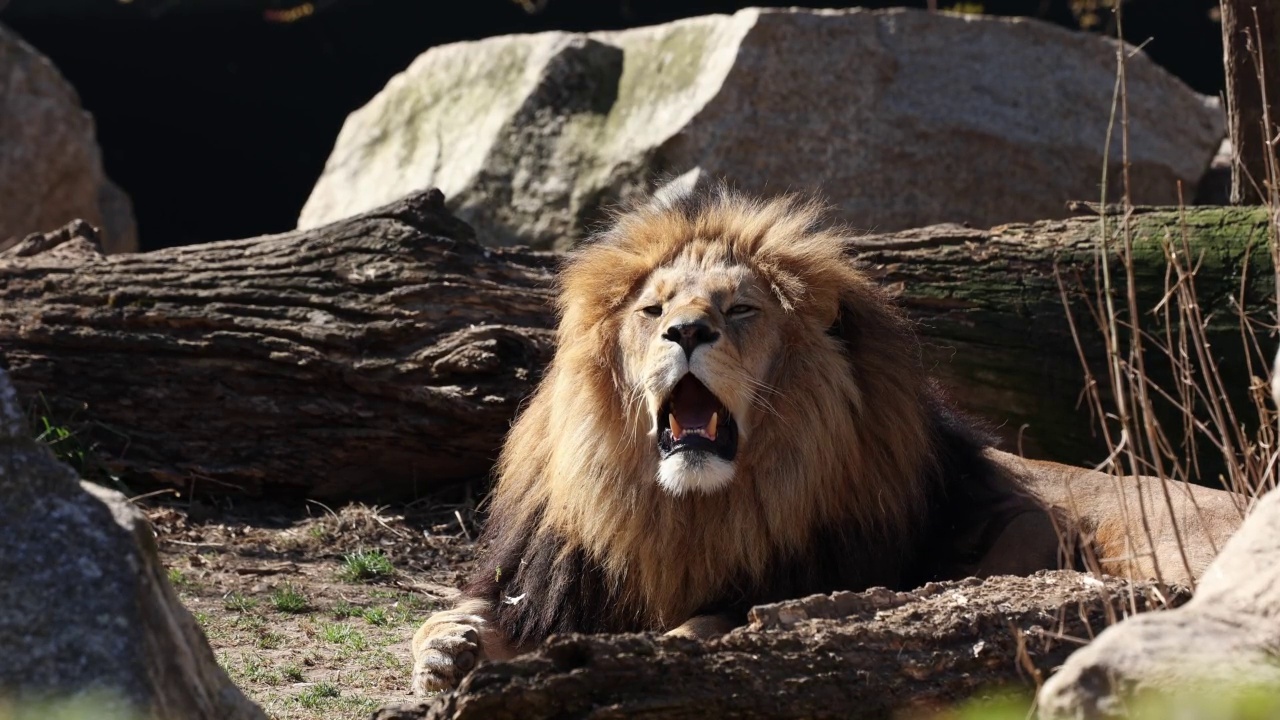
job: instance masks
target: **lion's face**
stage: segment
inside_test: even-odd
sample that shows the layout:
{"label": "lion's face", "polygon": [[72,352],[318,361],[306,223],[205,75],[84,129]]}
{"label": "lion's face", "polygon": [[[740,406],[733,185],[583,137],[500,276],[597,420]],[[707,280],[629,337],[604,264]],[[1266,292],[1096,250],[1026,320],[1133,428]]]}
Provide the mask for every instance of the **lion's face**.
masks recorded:
{"label": "lion's face", "polygon": [[626,383],[645,401],[631,406],[648,414],[640,427],[650,427],[649,438],[659,458],[658,480],[666,490],[677,495],[690,491],[715,492],[732,481],[741,443],[747,442],[760,409],[767,408],[772,366],[779,353],[781,308],[752,268],[729,261],[717,253],[686,253],[649,274],[632,303],[622,308],[619,340]]}
{"label": "lion's face", "polygon": [[[640,497],[660,504],[679,496],[690,509],[723,500],[745,513],[760,512],[760,492],[777,494],[800,507],[773,500],[770,533],[782,533],[787,514],[836,512],[847,496],[880,505],[884,482],[918,467],[923,438],[919,367],[907,325],[874,283],[849,260],[841,231],[822,227],[817,208],[789,199],[759,201],[723,193],[645,205],[620,216],[611,227],[570,254],[560,273],[558,346],[549,381],[537,397],[538,412],[522,424],[505,457],[524,470],[530,465],[520,456],[544,453],[548,469],[539,471],[559,503],[555,523],[567,527],[599,513],[579,496],[634,507]],[[820,495],[828,509],[812,509]],[[857,471],[856,486],[846,475]]]}

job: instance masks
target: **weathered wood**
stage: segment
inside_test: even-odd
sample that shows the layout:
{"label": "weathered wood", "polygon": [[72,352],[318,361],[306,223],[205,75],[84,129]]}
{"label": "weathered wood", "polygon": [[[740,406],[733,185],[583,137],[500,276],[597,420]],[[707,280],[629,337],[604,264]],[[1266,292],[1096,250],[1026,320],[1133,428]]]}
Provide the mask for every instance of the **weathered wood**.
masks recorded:
{"label": "weathered wood", "polygon": [[30,403],[41,393],[52,407],[55,423],[68,423],[96,445],[98,456],[123,473],[205,491],[401,498],[457,478],[485,476],[517,405],[528,393],[551,352],[549,256],[511,250],[487,250],[473,242],[471,229],[444,211],[442,195],[437,192],[412,197],[362,216],[306,232],[106,257],[80,252],[59,255],[56,249],[0,260],[0,344],[18,389]]}
{"label": "weathered wood", "polygon": [[1001,687],[1029,693],[1082,642],[1135,609],[1140,612],[1187,601],[1186,591],[1108,578],[1104,581],[1070,571],[1052,571],[1025,578],[1008,576],[931,584],[907,594],[884,590],[816,596],[753,609],[749,625],[711,642],[647,635],[555,635],[534,651],[507,662],[480,665],[454,690],[418,704],[385,708],[374,714],[375,720],[487,720],[565,718],[887,718],[904,711],[936,708]]}
{"label": "weathered wood", "polygon": [[1269,166],[1275,153],[1270,144],[1280,121],[1280,0],[1221,0],[1220,5],[1229,136],[1232,142],[1231,204],[1256,204],[1268,198]]}
{"label": "weathered wood", "polygon": [[[1103,380],[1104,347],[1085,299],[1093,303],[1102,227],[1098,215],[978,230],[949,224],[864,238],[854,243],[855,252],[896,294],[920,326],[929,367],[963,407],[992,422],[1012,450],[1020,447],[1028,455],[1077,464],[1098,462],[1107,454],[1083,397],[1084,374],[1061,297],[1063,284],[1072,298],[1072,314],[1095,375]],[[1129,219],[1139,309],[1156,309],[1167,288],[1164,242],[1184,237],[1200,263],[1197,279],[1198,297],[1210,321],[1206,333],[1226,378],[1239,378],[1236,401],[1242,403],[1249,377],[1234,299],[1265,319],[1274,303],[1274,277],[1269,249],[1266,212],[1258,208],[1192,208],[1187,210],[1140,208]],[[1107,217],[1109,246],[1114,253],[1120,249],[1121,217]],[[1168,380],[1158,353],[1148,353],[1152,375]],[[1139,318],[1143,328],[1154,331],[1159,325],[1157,316]],[[1124,285],[1120,282],[1117,302],[1125,321]],[[1266,357],[1254,357],[1255,372],[1270,366]],[[1122,280],[1124,268],[1113,258],[1112,273]]]}
{"label": "weathered wood", "polygon": [[[552,351],[551,282],[556,256],[511,249],[485,249],[473,242],[470,228],[447,214],[438,193],[417,195],[371,213],[310,231],[111,257],[94,253],[86,225],[32,238],[0,258],[0,348],[27,403],[48,402],[54,422],[72,427],[103,461],[141,485],[155,481],[207,492],[295,493],[324,498],[403,498],[448,482],[485,477],[520,400],[528,394]],[[1015,449],[1079,465],[1105,456],[1079,399],[1084,381],[1054,275],[1055,264],[1092,284],[1099,229],[1097,216],[982,230],[943,226],[862,238],[853,247],[869,269],[895,289],[927,340],[927,360],[961,405],[993,421]],[[1262,308],[1272,289],[1264,210],[1214,207],[1189,211],[1143,210],[1132,216],[1138,284],[1145,307],[1153,307],[1166,286],[1161,240],[1186,230],[1194,251],[1205,253],[1200,298],[1217,313],[1209,333],[1228,370],[1243,366],[1236,318],[1226,300],[1241,290],[1242,267],[1249,266],[1245,305]],[[1077,304],[1076,321],[1086,334],[1093,322]],[[1086,337],[1086,348],[1096,360],[1102,346]]]}

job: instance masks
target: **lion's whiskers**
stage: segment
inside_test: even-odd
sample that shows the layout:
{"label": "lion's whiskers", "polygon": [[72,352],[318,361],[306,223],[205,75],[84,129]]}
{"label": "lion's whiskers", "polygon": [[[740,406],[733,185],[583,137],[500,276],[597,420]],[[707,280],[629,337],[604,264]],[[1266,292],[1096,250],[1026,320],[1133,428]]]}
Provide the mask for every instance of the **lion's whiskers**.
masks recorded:
{"label": "lion's whiskers", "polygon": [[749,401],[752,406],[780,419],[781,415],[766,396],[767,393],[781,397],[782,393],[777,387],[751,377],[741,370],[735,369],[725,369],[721,371],[735,381],[747,387],[749,391]]}
{"label": "lion's whiskers", "polygon": [[645,409],[644,394],[645,390],[643,386],[633,386],[629,394],[624,400],[624,413],[626,417],[624,428],[624,440],[629,448],[633,448],[640,439],[641,434],[637,424]]}

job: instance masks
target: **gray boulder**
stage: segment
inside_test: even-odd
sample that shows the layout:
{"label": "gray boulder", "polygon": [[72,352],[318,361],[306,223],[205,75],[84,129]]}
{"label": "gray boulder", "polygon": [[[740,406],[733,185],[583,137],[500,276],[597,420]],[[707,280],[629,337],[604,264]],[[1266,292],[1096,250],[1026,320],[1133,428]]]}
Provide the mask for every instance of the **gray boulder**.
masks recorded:
{"label": "gray boulder", "polygon": [[130,198],[105,175],[92,116],[81,107],[77,93],[49,60],[5,27],[0,25],[0,251],[31,233],[50,231],[76,219],[83,219],[102,229],[103,248],[108,253],[133,252],[139,250],[136,227]]}
{"label": "gray boulder", "polygon": [[[907,10],[834,11],[750,9],[626,31],[516,35],[436,47],[422,54],[365,106],[351,114],[299,219],[299,228],[313,227],[384,204],[415,189],[439,186],[455,211],[491,243],[564,247],[588,232],[604,206],[688,173],[724,178],[749,192],[819,191],[835,205],[841,218],[859,229],[887,231],[942,222],[966,222],[980,226],[1065,216],[1068,200],[1097,200],[1115,81],[1117,44],[1095,35],[1071,32],[1043,22]],[[1189,200],[1225,132],[1218,101],[1197,94],[1137,51],[1126,64],[1132,197],[1139,204],[1174,204],[1180,181]]]}
{"label": "gray boulder", "polygon": [[237,689],[219,666],[199,626],[178,599],[157,556],[152,530],[145,517],[121,494],[79,481],[72,469],[57,461],[46,447],[30,438],[16,393],[5,372],[0,369],[0,649],[0,717],[109,718],[113,720],[265,720],[266,715]]}

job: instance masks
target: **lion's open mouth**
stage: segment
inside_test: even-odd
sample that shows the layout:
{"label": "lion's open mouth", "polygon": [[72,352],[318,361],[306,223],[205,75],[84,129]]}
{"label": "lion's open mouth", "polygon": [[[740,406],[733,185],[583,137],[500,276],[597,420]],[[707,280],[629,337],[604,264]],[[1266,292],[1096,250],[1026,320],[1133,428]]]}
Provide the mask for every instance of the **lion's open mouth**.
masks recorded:
{"label": "lion's open mouth", "polygon": [[658,447],[663,458],[682,452],[700,451],[713,453],[726,461],[732,461],[736,454],[738,439],[737,425],[725,406],[704,384],[691,374],[687,374],[676,386],[660,411],[658,421],[659,430]]}

